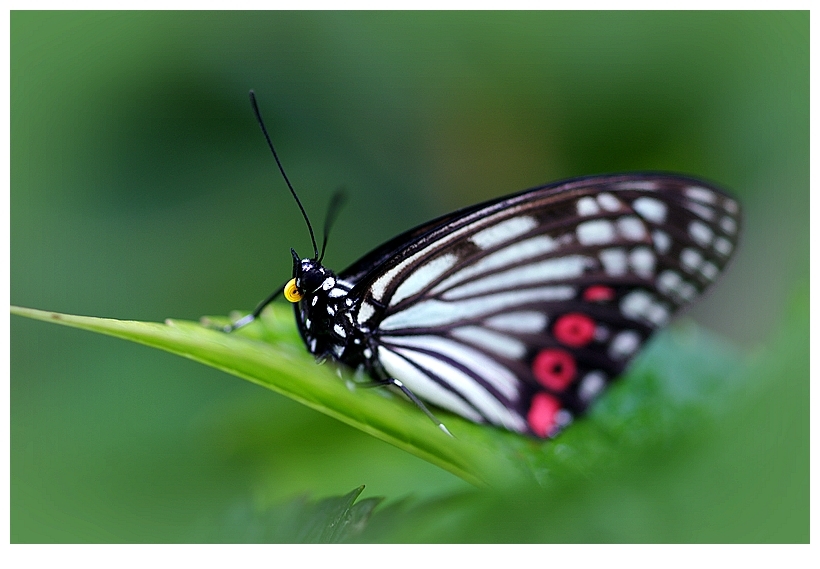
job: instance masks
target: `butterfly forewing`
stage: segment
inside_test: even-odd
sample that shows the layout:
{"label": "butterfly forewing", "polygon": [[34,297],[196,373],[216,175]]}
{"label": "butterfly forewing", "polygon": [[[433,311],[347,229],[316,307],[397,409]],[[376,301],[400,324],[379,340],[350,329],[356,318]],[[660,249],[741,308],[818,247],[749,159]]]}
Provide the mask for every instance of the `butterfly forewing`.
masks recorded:
{"label": "butterfly forewing", "polygon": [[582,178],[531,190],[457,212],[421,226],[387,243],[339,276],[353,285],[353,323],[368,333],[377,350],[378,373],[401,380],[419,397],[477,422],[490,422],[514,431],[553,436],[576,415],[583,412],[612,378],[620,374],[650,335],[714,281],[735,249],[739,227],[738,203],[719,190],[700,181],[676,176],[646,174]]}

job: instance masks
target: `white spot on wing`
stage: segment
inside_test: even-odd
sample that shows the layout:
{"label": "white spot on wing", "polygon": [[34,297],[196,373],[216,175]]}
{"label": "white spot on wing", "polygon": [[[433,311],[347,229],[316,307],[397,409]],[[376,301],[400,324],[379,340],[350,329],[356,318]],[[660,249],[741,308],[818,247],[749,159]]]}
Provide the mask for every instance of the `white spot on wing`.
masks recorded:
{"label": "white spot on wing", "polygon": [[662,303],[656,302],[651,294],[642,290],[636,290],[631,292],[622,298],[619,306],[623,315],[628,318],[636,320],[643,319],[657,326],[662,326],[668,321],[669,313],[665,306]]}
{"label": "white spot on wing", "polygon": [[688,302],[694,299],[697,295],[697,291],[696,287],[687,281],[682,281],[678,287],[678,292],[682,299]]}
{"label": "white spot on wing", "polygon": [[620,303],[620,309],[625,316],[635,319],[641,317],[648,308],[653,302],[652,296],[648,293],[640,290],[636,290],[624,296]]}
{"label": "white spot on wing", "polygon": [[[402,348],[396,348],[396,352],[411,360],[424,369],[444,380],[478,409],[493,423],[502,425],[510,430],[521,431],[525,429],[523,419],[516,414],[511,413],[507,407],[473,379],[459,369],[434,356]],[[410,381],[400,378],[412,391],[416,391]]]}
{"label": "white spot on wing", "polygon": [[604,267],[605,272],[610,276],[621,276],[627,273],[627,257],[623,248],[611,248],[603,250],[599,253],[599,257]]}
{"label": "white spot on wing", "polygon": [[715,214],[714,210],[709,207],[696,202],[688,202],[685,207],[703,219],[710,221],[714,220]]}
{"label": "white spot on wing", "polygon": [[503,212],[483,217],[476,221],[458,229],[450,232],[429,244],[409,257],[405,259],[389,270],[376,280],[371,288],[371,294],[375,300],[381,301],[388,286],[395,279],[397,275],[429,253],[432,248],[439,249],[446,244],[457,240],[479,228],[492,226],[497,218],[504,217],[509,215],[509,210],[504,210]]}
{"label": "white spot on wing", "polygon": [[606,384],[606,375],[600,371],[593,371],[586,374],[583,378],[579,386],[578,394],[581,400],[585,402],[588,402],[595,398],[604,388]]}
{"label": "white spot on wing", "polygon": [[616,198],[616,197],[609,193],[602,193],[597,196],[598,203],[606,210],[609,211],[616,211],[620,210],[622,206],[621,201]]}
{"label": "white spot on wing", "polygon": [[578,255],[571,255],[517,266],[512,269],[494,274],[459,285],[443,294],[445,299],[456,299],[497,290],[555,280],[573,278],[581,275],[589,264],[589,258]]}
{"label": "white spot on wing", "polygon": [[677,272],[670,270],[665,270],[657,277],[657,287],[660,292],[666,295],[677,293],[677,289],[681,282],[681,277]]}
{"label": "white spot on wing", "polygon": [[724,207],[726,211],[732,214],[736,214],[738,211],[738,203],[731,199],[726,198],[724,202]]}
{"label": "white spot on wing", "polygon": [[671,247],[671,239],[669,235],[665,232],[660,230],[653,230],[652,235],[653,243],[656,250],[661,254],[667,254]]}
{"label": "white spot on wing", "polygon": [[624,330],[615,335],[610,344],[608,349],[608,353],[611,358],[617,360],[623,360],[635,353],[640,344],[641,337],[635,330]]}
{"label": "white spot on wing", "polygon": [[413,271],[397,288],[390,301],[390,306],[394,305],[405,299],[414,295],[422,290],[433,282],[456,263],[459,258],[454,254],[449,253],[435,258]]}
{"label": "white spot on wing", "polygon": [[717,252],[725,257],[729,256],[733,248],[732,242],[723,237],[719,237],[714,240],[713,247]]}
{"label": "white spot on wing", "polygon": [[498,330],[521,333],[537,333],[543,331],[546,327],[548,320],[547,316],[541,312],[531,311],[521,311],[501,314],[488,318],[485,322],[486,325]]}
{"label": "white spot on wing", "polygon": [[659,185],[655,182],[647,181],[630,181],[626,182],[621,182],[612,186],[616,190],[637,190],[652,191],[657,189]]}
{"label": "white spot on wing", "polygon": [[528,259],[548,253],[558,248],[555,240],[548,236],[542,235],[513,244],[488,255],[484,258],[448,277],[433,289],[432,293],[440,292],[460,282],[471,279],[483,273],[509,265],[513,266],[522,263]]}
{"label": "white spot on wing", "polygon": [[477,326],[466,326],[453,329],[451,333],[454,337],[468,342],[504,357],[512,359],[522,359],[526,353],[526,348],[525,344],[518,340],[509,336],[502,334]]}
{"label": "white spot on wing", "polygon": [[617,220],[618,231],[625,239],[632,240],[640,240],[646,238],[646,226],[638,217],[632,216],[624,216]]}
{"label": "white spot on wing", "polygon": [[633,270],[640,276],[647,278],[649,278],[653,275],[655,266],[655,256],[647,247],[637,247],[629,255],[629,262]]}
{"label": "white spot on wing", "polygon": [[690,186],[685,189],[685,195],[694,200],[712,204],[716,202],[716,197],[713,191],[697,186]]}
{"label": "white spot on wing", "polygon": [[575,289],[570,286],[556,286],[517,290],[466,300],[450,302],[433,299],[422,301],[387,317],[380,323],[380,329],[384,331],[408,328],[427,328],[449,324],[496,313],[508,308],[535,302],[566,300],[575,296]]}
{"label": "white spot on wing", "polygon": [[689,234],[693,239],[697,243],[702,247],[707,247],[711,242],[714,236],[712,230],[705,224],[699,221],[692,221],[689,225]]}
{"label": "white spot on wing", "polygon": [[737,229],[737,225],[734,219],[728,216],[726,216],[721,219],[720,224],[721,229],[726,233],[732,235],[736,233]]}
{"label": "white spot on wing", "polygon": [[366,302],[362,302],[357,316],[357,320],[360,325],[364,325],[372,316],[375,312],[374,306]]}
{"label": "white spot on wing", "polygon": [[707,280],[712,281],[718,276],[719,270],[713,263],[707,261],[701,266],[700,270],[703,275]]}
{"label": "white spot on wing", "polygon": [[579,199],[576,205],[577,213],[580,216],[588,216],[597,214],[600,210],[599,206],[593,198],[589,196],[586,196]]}
{"label": "white spot on wing", "polygon": [[401,357],[390,350],[380,346],[378,350],[379,360],[387,372],[393,377],[401,381],[416,395],[424,400],[454,412],[475,422],[484,422],[480,414],[454,394],[434,381],[428,376]]}
{"label": "white spot on wing", "polygon": [[420,335],[418,336],[390,337],[388,345],[394,345],[436,352],[448,357],[473,371],[494,387],[510,401],[518,401],[520,382],[512,372],[478,350],[446,338],[440,336]]}
{"label": "white spot on wing", "polygon": [[667,206],[661,201],[655,198],[649,197],[640,197],[633,202],[633,208],[644,218],[653,223],[659,224],[664,223],[667,213]]}
{"label": "white spot on wing", "polygon": [[612,242],[615,238],[615,231],[612,223],[607,220],[590,220],[577,225],[576,232],[578,240],[582,245],[589,245],[606,244]]}
{"label": "white spot on wing", "polygon": [[336,324],[337,325],[334,325],[333,329],[337,334],[343,338],[347,337],[346,336],[346,332],[345,331],[340,325]]}
{"label": "white spot on wing", "polygon": [[522,216],[505,220],[478,232],[469,239],[482,249],[487,249],[516,238],[526,233],[537,226],[537,222],[534,218],[527,216]]}
{"label": "white spot on wing", "polygon": [[703,261],[702,255],[694,249],[690,248],[686,248],[682,250],[680,257],[681,263],[684,269],[689,272],[693,272],[698,269]]}

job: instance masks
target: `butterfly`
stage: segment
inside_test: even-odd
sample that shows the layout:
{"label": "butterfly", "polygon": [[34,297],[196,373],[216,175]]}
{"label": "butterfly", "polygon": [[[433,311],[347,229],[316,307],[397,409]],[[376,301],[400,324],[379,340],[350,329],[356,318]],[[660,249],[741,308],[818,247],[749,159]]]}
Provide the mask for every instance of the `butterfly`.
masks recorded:
{"label": "butterfly", "polygon": [[[713,184],[689,177],[663,173],[636,173],[581,177],[546,185],[458,210],[404,232],[337,274],[323,265],[312,233],[315,257],[302,258],[292,250],[293,274],[283,293],[293,303],[299,332],[309,352],[369,374],[377,383],[400,388],[432,417],[423,401],[471,420],[542,438],[553,437],[588,409],[609,383],[622,373],[654,332],[703,293],[721,275],[737,246],[742,214],[736,200]],[[253,313],[231,326],[232,330],[251,321],[274,296],[270,296]],[[250,95],[261,126],[270,143],[254,98]],[[288,186],[308,219],[288,180]]]}

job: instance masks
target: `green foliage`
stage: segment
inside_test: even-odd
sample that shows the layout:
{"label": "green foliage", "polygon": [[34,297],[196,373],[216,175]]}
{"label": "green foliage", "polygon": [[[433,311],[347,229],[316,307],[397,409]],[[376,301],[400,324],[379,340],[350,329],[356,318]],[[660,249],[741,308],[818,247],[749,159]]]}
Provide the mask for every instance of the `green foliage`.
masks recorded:
{"label": "green foliage", "polygon": [[217,525],[212,539],[235,543],[340,543],[353,540],[364,531],[376,507],[381,502],[382,498],[367,498],[356,502],[364,489],[363,485],[345,495],[315,500],[302,496],[273,507],[258,508],[247,502],[242,502],[233,507]]}

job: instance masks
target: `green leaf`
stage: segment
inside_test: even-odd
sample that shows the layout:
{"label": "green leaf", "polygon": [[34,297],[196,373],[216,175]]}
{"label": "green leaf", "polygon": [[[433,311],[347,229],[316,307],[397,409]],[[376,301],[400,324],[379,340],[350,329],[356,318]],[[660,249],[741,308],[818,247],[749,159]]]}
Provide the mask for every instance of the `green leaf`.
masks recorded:
{"label": "green leaf", "polygon": [[361,486],[345,495],[331,497],[316,501],[311,500],[306,496],[301,496],[282,504],[260,509],[254,506],[250,501],[242,502],[228,512],[220,525],[218,534],[213,536],[213,541],[226,541],[234,543],[340,543],[348,541],[363,533],[375,509],[384,499],[376,496],[356,502],[365,487]]}
{"label": "green leaf", "polygon": [[[525,481],[543,486],[589,474],[623,458],[625,450],[656,444],[685,431],[698,422],[713,420],[741,383],[743,364],[732,348],[694,326],[681,326],[656,338],[626,376],[618,381],[585,417],[554,441],[542,441],[486,426],[477,425],[438,409],[437,413],[455,437],[448,437],[407,400],[384,389],[352,389],[352,382],[338,379],[331,364],[317,365],[300,343],[289,307],[271,306],[259,320],[235,333],[226,334],[198,323],[170,320],[163,324],[74,316],[12,306],[13,314],[106,334],[169,351],[225,371],[278,392],[437,465],[478,486],[508,488]],[[223,325],[228,319],[213,317],[210,322]],[[347,379],[347,372],[336,370]]]}

